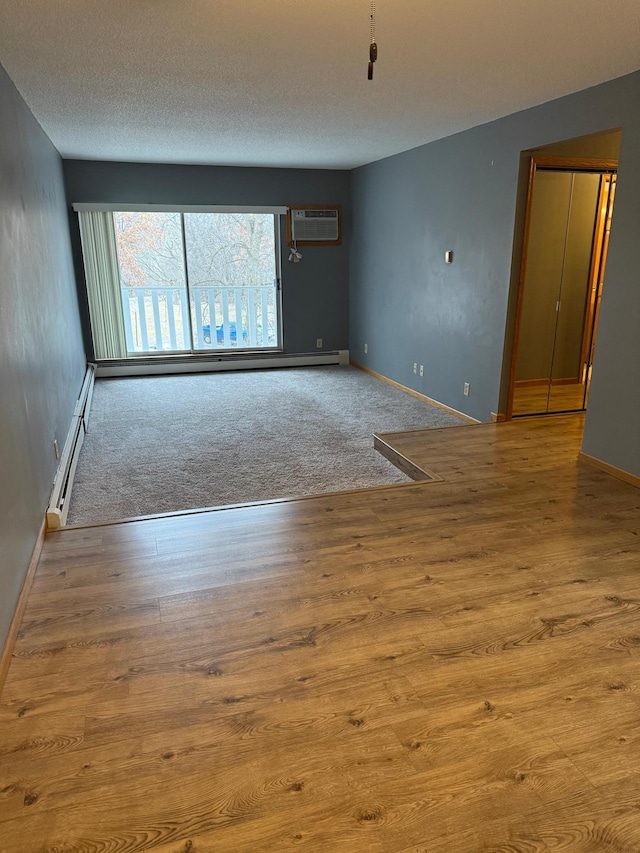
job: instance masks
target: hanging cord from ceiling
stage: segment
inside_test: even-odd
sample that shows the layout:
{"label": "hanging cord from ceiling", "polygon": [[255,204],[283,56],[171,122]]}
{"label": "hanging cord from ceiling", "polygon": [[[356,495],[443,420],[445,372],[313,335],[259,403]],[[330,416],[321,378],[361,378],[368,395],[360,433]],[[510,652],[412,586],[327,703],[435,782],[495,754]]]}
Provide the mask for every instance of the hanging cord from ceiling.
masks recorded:
{"label": "hanging cord from ceiling", "polygon": [[373,66],[377,59],[378,55],[378,50],[376,40],[375,29],[376,5],[375,0],[371,0],[370,23],[370,43],[368,69],[368,80],[373,80]]}

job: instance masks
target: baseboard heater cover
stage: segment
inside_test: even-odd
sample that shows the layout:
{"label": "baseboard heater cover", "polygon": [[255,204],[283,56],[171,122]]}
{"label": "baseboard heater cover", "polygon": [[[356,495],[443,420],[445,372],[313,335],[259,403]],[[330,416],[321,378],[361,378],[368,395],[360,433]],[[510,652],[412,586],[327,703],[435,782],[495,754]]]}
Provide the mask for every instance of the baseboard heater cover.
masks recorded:
{"label": "baseboard heater cover", "polygon": [[75,407],[70,426],[54,481],[52,492],[46,514],[46,524],[47,530],[53,530],[65,525],[68,512],[71,490],[80,452],[86,432],[96,372],[96,364],[88,364],[82,387]]}
{"label": "baseboard heater cover", "polygon": [[166,374],[193,373],[237,370],[325,365],[349,365],[349,350],[335,350],[330,352],[290,354],[278,353],[262,354],[244,354],[207,357],[200,358],[191,356],[183,357],[158,357],[125,359],[99,362],[96,371],[96,378]]}

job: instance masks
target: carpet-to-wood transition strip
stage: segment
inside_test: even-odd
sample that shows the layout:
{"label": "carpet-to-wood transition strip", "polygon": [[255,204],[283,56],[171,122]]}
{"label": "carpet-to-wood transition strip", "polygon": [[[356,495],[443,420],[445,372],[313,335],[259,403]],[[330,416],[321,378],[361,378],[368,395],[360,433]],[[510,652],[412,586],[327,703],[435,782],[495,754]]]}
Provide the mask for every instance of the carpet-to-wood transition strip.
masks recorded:
{"label": "carpet-to-wood transition strip", "polygon": [[281,498],[408,482],[408,478],[374,450],[372,434],[462,424],[458,418],[348,366],[325,367],[97,380],[89,427],[78,465],[67,523],[84,524],[170,511]]}

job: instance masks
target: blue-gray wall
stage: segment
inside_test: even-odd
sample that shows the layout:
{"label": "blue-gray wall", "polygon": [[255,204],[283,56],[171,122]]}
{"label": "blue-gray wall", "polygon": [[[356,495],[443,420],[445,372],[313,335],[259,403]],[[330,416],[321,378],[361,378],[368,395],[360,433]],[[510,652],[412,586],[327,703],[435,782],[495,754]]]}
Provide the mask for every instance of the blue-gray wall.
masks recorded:
{"label": "blue-gray wall", "polygon": [[[591,455],[640,476],[640,76],[639,72],[357,169],[352,174],[352,236],[350,248],[350,348],[352,360],[485,422],[499,408],[505,337],[508,313],[520,151],[621,126],[622,134],[617,195],[583,449]],[[413,375],[413,362],[425,364],[424,379]],[[454,264],[444,265],[444,251],[454,250]],[[463,383],[470,382],[471,396],[463,397]]]}
{"label": "blue-gray wall", "polygon": [[0,458],[0,650],[4,643],[28,564],[44,516],[56,467],[53,444],[56,437],[62,450],[84,374],[85,365],[72,264],[60,157],[33,117],[4,70],[0,67],[0,432],[3,438]]}
{"label": "blue-gray wall", "polygon": [[[89,202],[93,203],[238,205],[341,204],[343,209],[343,226],[348,228],[350,175],[347,171],[309,170],[144,164],[71,160],[63,162],[68,203]],[[300,247],[304,259],[298,264],[288,263],[283,222],[282,237],[282,290],[284,350],[289,353],[304,353],[316,351],[316,338],[323,338],[323,350],[348,349],[348,281],[349,269],[347,240],[340,246]],[[70,221],[77,277],[81,283],[80,298],[85,329],[88,325],[77,217],[72,212]],[[86,336],[87,350],[91,348],[90,338]]]}

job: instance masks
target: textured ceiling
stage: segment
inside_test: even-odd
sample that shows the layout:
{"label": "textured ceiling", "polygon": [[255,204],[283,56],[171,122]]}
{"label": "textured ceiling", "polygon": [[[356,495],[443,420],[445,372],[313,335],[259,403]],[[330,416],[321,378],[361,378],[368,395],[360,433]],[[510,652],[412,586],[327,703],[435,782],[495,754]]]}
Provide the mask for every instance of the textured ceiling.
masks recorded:
{"label": "textured ceiling", "polygon": [[370,0],[26,0],[0,0],[0,60],[63,157],[140,161],[341,168],[353,167],[636,70],[640,65],[640,2],[636,0],[460,0],[377,0],[378,60],[372,82],[367,81]]}

